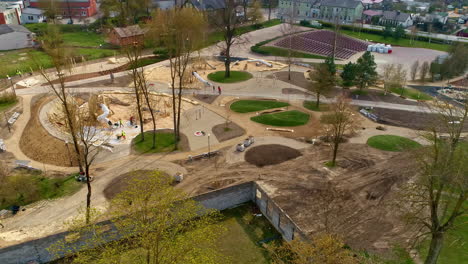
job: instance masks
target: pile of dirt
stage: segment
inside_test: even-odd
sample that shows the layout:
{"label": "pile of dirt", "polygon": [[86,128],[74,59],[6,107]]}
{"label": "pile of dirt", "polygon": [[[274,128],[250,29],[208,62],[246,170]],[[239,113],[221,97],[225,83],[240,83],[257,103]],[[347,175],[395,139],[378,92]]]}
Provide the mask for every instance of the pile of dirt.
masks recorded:
{"label": "pile of dirt", "polygon": [[218,97],[219,95],[200,94],[198,94],[193,97],[198,100],[208,104],[212,104]]}
{"label": "pile of dirt", "polygon": [[224,124],[219,124],[215,126],[212,128],[212,132],[216,137],[219,142],[221,142],[234,138],[241,136],[245,134],[245,130],[234,122],[230,122],[227,126],[223,123]]}
{"label": "pile of dirt", "polygon": [[288,147],[283,145],[275,144],[267,144],[269,145],[264,145],[253,147],[248,150],[245,155],[245,159],[246,161],[259,167],[270,165],[280,164],[281,163],[289,160],[294,159],[302,155],[301,152],[293,148]]}
{"label": "pile of dirt", "polygon": [[31,105],[31,117],[24,130],[19,143],[21,151],[27,156],[33,160],[43,163],[59,166],[67,166],[71,167],[78,166],[76,159],[76,153],[75,155],[73,144],[66,145],[64,141],[58,139],[52,136],[44,129],[39,120],[39,111],[42,106],[54,98],[53,96],[45,97],[39,96],[41,97],[33,98]]}

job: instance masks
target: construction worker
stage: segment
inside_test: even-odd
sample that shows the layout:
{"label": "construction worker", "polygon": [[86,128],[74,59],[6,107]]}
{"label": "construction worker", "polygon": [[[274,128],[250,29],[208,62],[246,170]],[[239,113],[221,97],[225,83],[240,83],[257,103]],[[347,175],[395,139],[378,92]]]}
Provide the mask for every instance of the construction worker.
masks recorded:
{"label": "construction worker", "polygon": [[120,128],[123,127],[123,122],[120,118],[119,120],[119,126]]}
{"label": "construction worker", "polygon": [[126,139],[126,134],[122,129],[122,133],[121,136],[125,141]]}
{"label": "construction worker", "polygon": [[219,85],[218,88],[219,95],[221,95],[221,87]]}

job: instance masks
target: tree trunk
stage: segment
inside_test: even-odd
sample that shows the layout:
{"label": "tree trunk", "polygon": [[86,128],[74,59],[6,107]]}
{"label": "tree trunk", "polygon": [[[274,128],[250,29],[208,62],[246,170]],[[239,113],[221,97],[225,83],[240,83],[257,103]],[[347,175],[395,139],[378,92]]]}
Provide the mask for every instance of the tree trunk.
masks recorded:
{"label": "tree trunk", "polygon": [[338,150],[339,146],[339,141],[340,139],[336,140],[335,141],[333,151],[332,166],[335,166],[337,155]]}
{"label": "tree trunk", "polygon": [[226,55],[225,62],[225,78],[229,78],[230,76],[230,62],[231,64],[230,57],[230,46],[227,46],[226,48],[226,52],[225,57]]}
{"label": "tree trunk", "polygon": [[74,144],[75,151],[77,156],[77,160],[80,172],[84,172],[82,164],[80,147],[79,146],[78,141],[76,137],[75,130],[72,119],[71,118],[71,114],[68,107],[68,104],[65,96],[64,106],[67,117],[67,119],[70,129],[72,140]]}
{"label": "tree trunk", "polygon": [[92,191],[90,182],[89,169],[89,165],[85,165],[86,169],[85,167],[86,172],[85,172],[87,187],[88,191],[86,201],[86,222],[88,225],[90,221],[90,217],[91,199],[91,193]]}
{"label": "tree trunk", "polygon": [[272,0],[269,0],[268,3],[268,21],[272,20],[271,19],[272,4]]}
{"label": "tree trunk", "polygon": [[175,78],[172,82],[172,104],[173,116],[174,130],[174,134],[175,146],[177,149],[177,119],[176,106],[176,102],[175,85]]}
{"label": "tree trunk", "polygon": [[424,263],[427,264],[436,264],[441,250],[443,245],[444,233],[440,232],[436,232],[438,233],[432,234],[431,241],[428,254]]}
{"label": "tree trunk", "polygon": [[[144,140],[143,118],[143,117],[141,109],[140,93],[139,92],[136,79],[137,77],[137,69],[134,69],[133,76],[134,82],[135,94],[136,98],[138,115],[139,115],[140,124],[141,142],[145,141]],[[136,65],[136,60],[135,62],[135,67]]]}
{"label": "tree trunk", "polygon": [[319,110],[320,98],[320,94],[318,91],[317,94],[316,106]]}

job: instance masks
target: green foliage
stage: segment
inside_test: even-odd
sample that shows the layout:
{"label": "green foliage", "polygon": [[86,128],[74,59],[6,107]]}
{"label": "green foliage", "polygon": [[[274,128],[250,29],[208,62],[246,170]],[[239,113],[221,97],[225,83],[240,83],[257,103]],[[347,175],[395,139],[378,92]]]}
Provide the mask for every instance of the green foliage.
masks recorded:
{"label": "green foliage", "polygon": [[288,103],[276,101],[258,100],[240,100],[235,102],[230,105],[230,109],[235,112],[242,113],[254,112],[259,111],[276,108],[288,106],[291,105]]}
{"label": "green foliage", "polygon": [[336,70],[336,65],[334,60],[333,57],[330,56],[326,58],[324,63],[325,63],[329,72],[334,76],[336,74],[337,68]]}
{"label": "green foliage", "polygon": [[324,111],[328,111],[329,109],[329,105],[327,104],[319,104],[319,106],[318,108],[316,102],[310,101],[304,101],[303,104],[304,107],[312,111],[322,112]]}
{"label": "green foliage", "polygon": [[348,87],[352,86],[356,83],[355,82],[357,71],[357,65],[351,62],[349,62],[343,67],[343,71],[340,75],[343,81],[343,86]]}
{"label": "green foliage", "polygon": [[398,25],[395,29],[393,33],[393,38],[397,41],[405,36],[405,34],[406,34],[404,29],[402,25]]}
{"label": "green foliage", "polygon": [[11,175],[0,177],[2,182],[0,186],[0,209],[8,208],[14,205],[24,206],[34,202],[46,199],[52,199],[72,194],[80,189],[83,185],[75,180],[74,175],[56,178],[50,178],[45,176],[40,172],[35,172],[33,173],[20,171],[16,171]]}
{"label": "green foliage", "polygon": [[133,140],[133,148],[139,153],[152,153],[169,152],[175,150],[175,138],[173,133],[156,133],[156,148],[152,148],[153,140],[153,132],[149,131],[150,132],[144,132],[145,136],[145,140],[141,142],[141,133]]}
{"label": "green foliage", "polygon": [[425,101],[432,100],[433,98],[427,94],[419,91],[418,90],[406,87],[390,87],[389,91],[390,90],[393,93],[397,94],[406,98],[417,100]]}
{"label": "green foliage", "polygon": [[404,151],[413,149],[421,147],[419,143],[410,139],[404,137],[393,135],[378,135],[369,138],[367,142],[368,145],[377,149],[388,151]]}
{"label": "green foliage", "polygon": [[251,116],[251,120],[255,122],[267,125],[283,127],[288,127],[304,125],[309,121],[310,115],[296,110],[290,110],[292,111],[278,112],[280,113],[265,114],[252,117]]}
{"label": "green foliage", "polygon": [[387,38],[392,36],[393,35],[393,31],[391,26],[387,24],[388,25],[385,25],[383,32],[382,30],[382,35],[384,39],[388,39]]}
{"label": "green foliage", "polygon": [[233,83],[245,81],[250,79],[253,77],[250,73],[242,71],[230,71],[230,77],[228,78],[225,77],[225,71],[218,71],[211,73],[208,75],[208,79],[215,82],[222,83]]}
{"label": "green foliage", "polygon": [[367,50],[357,61],[356,66],[356,83],[360,90],[364,89],[370,86],[370,85],[374,85],[378,78],[378,75],[376,70],[377,66],[374,60],[374,56]]}

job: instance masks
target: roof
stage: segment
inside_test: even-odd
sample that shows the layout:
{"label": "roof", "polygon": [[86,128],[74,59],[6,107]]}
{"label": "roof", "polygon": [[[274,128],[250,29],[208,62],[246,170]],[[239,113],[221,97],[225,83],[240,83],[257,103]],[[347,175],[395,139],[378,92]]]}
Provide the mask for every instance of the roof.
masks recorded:
{"label": "roof", "polygon": [[383,2],[383,0],[362,0],[360,1],[364,4],[378,4]]}
{"label": "roof", "polygon": [[190,0],[186,2],[188,2],[192,4],[196,9],[201,10],[206,10],[210,9],[215,10],[225,8],[225,1],[223,0]]}
{"label": "roof", "polygon": [[361,1],[357,0],[322,0],[321,2],[321,6],[337,7],[344,8],[356,8],[358,5],[362,4]]}
{"label": "roof", "polygon": [[118,35],[122,38],[127,37],[136,36],[145,34],[145,32],[138,26],[140,25],[131,25],[133,26],[121,27],[115,27],[113,28]]}
{"label": "roof", "polygon": [[383,12],[382,10],[367,10],[363,11],[363,14],[369,16],[380,16],[384,13]]}
{"label": "roof", "polygon": [[7,24],[3,24],[1,25],[0,26],[0,35],[6,34],[14,32],[32,33],[30,31],[24,27],[20,25],[13,25]]}
{"label": "roof", "polygon": [[404,13],[396,11],[384,11],[383,14],[383,18],[387,20],[393,20],[401,22],[405,22],[410,16],[410,14],[406,13]]}
{"label": "roof", "polygon": [[26,8],[22,10],[23,15],[24,14],[41,15],[43,14],[43,11],[41,9],[35,8]]}

